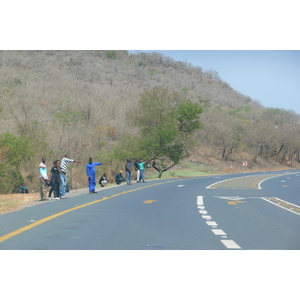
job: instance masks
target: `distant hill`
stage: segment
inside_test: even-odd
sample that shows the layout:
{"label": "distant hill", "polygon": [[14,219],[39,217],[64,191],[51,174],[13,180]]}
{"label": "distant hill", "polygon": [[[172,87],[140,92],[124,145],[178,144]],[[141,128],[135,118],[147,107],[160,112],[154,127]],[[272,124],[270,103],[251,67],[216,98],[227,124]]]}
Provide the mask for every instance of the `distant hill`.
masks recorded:
{"label": "distant hill", "polygon": [[[201,119],[205,127],[194,136],[198,144],[193,154],[199,157],[203,156],[226,161],[240,161],[247,159],[254,164],[259,164],[261,159],[274,161],[284,165],[289,161],[300,162],[300,133],[299,116],[293,112],[279,109],[266,108],[257,102],[233,89],[221,79],[216,70],[205,70],[185,62],[176,61],[158,53],[146,53],[130,54],[126,51],[0,51],[0,134],[10,134],[17,137],[21,137],[29,143],[30,154],[21,164],[21,172],[27,181],[34,181],[37,175],[37,165],[42,155],[49,157],[49,168],[54,159],[63,157],[66,152],[70,152],[73,157],[84,161],[90,156],[104,160],[111,165],[115,171],[120,166],[109,161],[109,147],[118,143],[119,137],[125,132],[136,133],[126,122],[126,111],[135,106],[139,99],[139,95],[147,88],[158,86],[166,86],[184,93],[191,101],[200,101],[204,108]],[[82,165],[73,175],[76,187],[85,185]],[[2,142],[3,164],[8,159]]]}

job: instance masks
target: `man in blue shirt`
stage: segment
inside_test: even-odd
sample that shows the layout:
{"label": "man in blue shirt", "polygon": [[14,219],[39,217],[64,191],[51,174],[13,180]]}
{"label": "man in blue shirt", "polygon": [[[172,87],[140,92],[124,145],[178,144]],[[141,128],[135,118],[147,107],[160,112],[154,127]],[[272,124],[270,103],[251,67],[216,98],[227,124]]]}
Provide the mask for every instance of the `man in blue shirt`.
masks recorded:
{"label": "man in blue shirt", "polygon": [[93,164],[93,160],[90,156],[89,161],[89,162],[86,166],[86,172],[88,177],[88,181],[89,193],[97,193],[96,189],[95,191],[96,185],[96,171],[95,166],[102,165],[104,164],[102,162],[94,163]]}

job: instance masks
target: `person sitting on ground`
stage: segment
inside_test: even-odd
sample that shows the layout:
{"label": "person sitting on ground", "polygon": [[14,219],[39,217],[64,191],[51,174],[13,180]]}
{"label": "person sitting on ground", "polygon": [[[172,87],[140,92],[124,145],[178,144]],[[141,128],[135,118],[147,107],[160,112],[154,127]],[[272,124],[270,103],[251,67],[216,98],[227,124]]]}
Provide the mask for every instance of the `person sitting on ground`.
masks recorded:
{"label": "person sitting on ground", "polygon": [[106,177],[106,173],[104,173],[101,178],[100,177],[99,183],[101,186],[102,187],[103,187],[107,184],[109,179]]}
{"label": "person sitting on ground", "polygon": [[115,180],[115,181],[117,185],[121,184],[124,180],[123,176],[122,175],[122,171],[121,171],[116,175]]}
{"label": "person sitting on ground", "polygon": [[22,183],[20,187],[20,193],[28,193],[28,188],[24,186],[26,185],[23,183]]}

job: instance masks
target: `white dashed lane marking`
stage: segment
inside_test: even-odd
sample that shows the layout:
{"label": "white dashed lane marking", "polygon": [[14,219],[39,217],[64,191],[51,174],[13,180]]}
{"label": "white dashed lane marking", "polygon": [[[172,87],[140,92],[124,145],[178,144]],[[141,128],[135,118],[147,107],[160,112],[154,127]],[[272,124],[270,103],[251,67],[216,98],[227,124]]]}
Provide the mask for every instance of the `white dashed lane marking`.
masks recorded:
{"label": "white dashed lane marking", "polygon": [[215,221],[211,221],[212,219],[212,217],[210,216],[205,208],[203,198],[203,196],[198,196],[197,199],[197,205],[199,212],[202,216],[203,219],[206,220],[206,224],[214,229],[212,229],[211,230],[216,236],[220,236],[220,240],[227,249],[241,249],[241,248],[235,241],[231,240],[227,240],[227,234],[221,229],[217,229],[218,225]]}
{"label": "white dashed lane marking", "polygon": [[236,243],[232,240],[222,240],[221,238],[221,241],[227,248],[232,249],[241,249],[241,247]]}

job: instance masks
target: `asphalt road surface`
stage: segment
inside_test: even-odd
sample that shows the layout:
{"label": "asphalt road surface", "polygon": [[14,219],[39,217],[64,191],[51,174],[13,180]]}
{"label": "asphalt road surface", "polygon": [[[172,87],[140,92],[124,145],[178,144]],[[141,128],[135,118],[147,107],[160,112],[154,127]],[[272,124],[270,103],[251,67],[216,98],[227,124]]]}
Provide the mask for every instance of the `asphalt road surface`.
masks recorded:
{"label": "asphalt road surface", "polygon": [[264,249],[268,250],[279,249],[300,249],[300,170],[293,170],[246,174],[230,174],[215,176],[153,180],[146,183],[135,183],[131,186],[123,185],[100,190],[98,194],[84,194],[62,200],[37,202],[32,206],[25,209],[0,216],[0,249],[39,250],[143,250],[203,250],[245,250]]}

